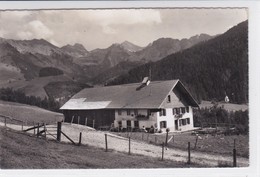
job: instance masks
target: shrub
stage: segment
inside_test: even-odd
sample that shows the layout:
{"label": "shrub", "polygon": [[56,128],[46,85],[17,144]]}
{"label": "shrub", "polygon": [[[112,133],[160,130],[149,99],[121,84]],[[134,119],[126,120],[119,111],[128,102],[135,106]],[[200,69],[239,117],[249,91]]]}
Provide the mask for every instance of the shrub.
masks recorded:
{"label": "shrub", "polygon": [[46,68],[42,68],[39,72],[39,77],[43,77],[52,76],[62,75],[63,73],[63,71],[57,68],[51,67],[44,67]]}

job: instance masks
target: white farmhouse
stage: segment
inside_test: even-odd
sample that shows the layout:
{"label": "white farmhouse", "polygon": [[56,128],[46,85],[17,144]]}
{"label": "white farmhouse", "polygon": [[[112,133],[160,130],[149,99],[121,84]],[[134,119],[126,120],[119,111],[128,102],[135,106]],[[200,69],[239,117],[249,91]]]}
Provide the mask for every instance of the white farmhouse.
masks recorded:
{"label": "white farmhouse", "polygon": [[122,129],[126,128],[137,129],[141,129],[143,126],[147,128],[153,127],[159,131],[165,132],[166,128],[169,128],[171,132],[192,130],[194,128],[193,123],[193,107],[198,107],[198,104],[184,86],[179,80],[159,81],[150,82],[146,77],[142,83],[138,83],[112,86],[92,88],[84,89],[74,96],[60,108],[64,112],[66,122],[77,121],[81,124],[86,124],[98,128],[102,126],[110,126],[111,124]]}

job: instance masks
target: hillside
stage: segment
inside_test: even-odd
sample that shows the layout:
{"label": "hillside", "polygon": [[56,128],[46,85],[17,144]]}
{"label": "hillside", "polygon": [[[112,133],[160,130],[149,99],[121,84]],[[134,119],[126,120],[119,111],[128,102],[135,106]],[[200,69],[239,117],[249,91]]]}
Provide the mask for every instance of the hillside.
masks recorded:
{"label": "hillside", "polygon": [[[39,73],[42,68],[50,67],[59,69],[60,70],[67,75],[71,77],[86,77],[82,68],[73,62],[73,57],[65,53],[59,48],[42,39],[40,40],[23,40],[25,41],[6,39],[0,38],[0,64],[5,66],[6,69],[8,66],[9,74],[10,78],[6,77],[5,80],[9,80],[9,82],[17,81],[17,73],[19,76],[20,80],[31,80],[35,78],[39,77]],[[0,70],[1,75],[5,72],[2,70]],[[10,72],[13,72],[13,76],[12,76]]]}
{"label": "hillside", "polygon": [[[49,111],[50,110],[43,109],[38,107],[25,104],[11,102],[3,101],[0,100],[0,121],[4,122],[1,116],[7,116],[17,120],[23,121],[28,123],[32,125],[33,122],[38,123],[36,122],[52,123],[56,123],[57,121],[61,121],[63,118],[63,114],[58,113]],[[16,123],[12,121],[11,123]]]}
{"label": "hillside", "polygon": [[201,42],[206,41],[212,38],[213,37],[206,34],[199,34],[201,35],[192,36],[191,38],[187,39],[186,38],[179,40],[180,39],[165,38],[161,38],[155,41],[143,49],[143,50],[136,52],[136,54],[140,60],[143,60],[148,62],[151,61],[157,61],[169,55],[183,50],[191,47]]}
{"label": "hillside", "polygon": [[248,103],[248,22],[245,21],[230,29],[225,33],[205,42],[200,43],[192,47],[166,57],[160,61],[146,64],[131,70],[126,74],[119,77],[110,82],[109,85],[121,84],[126,83],[141,82],[142,78],[148,75],[150,67],[152,70],[152,80],[159,80],[180,79],[192,93],[197,100],[208,100],[217,99],[217,101],[223,100],[226,94],[228,95],[232,103]]}
{"label": "hillside", "polygon": [[38,139],[34,137],[31,137],[27,134],[8,129],[6,130],[0,126],[0,147],[1,161],[0,168],[3,169],[103,169],[136,168],[180,168],[186,165],[188,167],[185,163],[172,161],[168,160],[164,161],[160,161],[155,157],[151,157],[140,155],[129,155],[123,152],[114,151],[110,152],[105,152],[103,148],[99,148],[87,145],[80,146],[76,146],[66,143],[58,143],[54,141],[47,141],[43,139]]}

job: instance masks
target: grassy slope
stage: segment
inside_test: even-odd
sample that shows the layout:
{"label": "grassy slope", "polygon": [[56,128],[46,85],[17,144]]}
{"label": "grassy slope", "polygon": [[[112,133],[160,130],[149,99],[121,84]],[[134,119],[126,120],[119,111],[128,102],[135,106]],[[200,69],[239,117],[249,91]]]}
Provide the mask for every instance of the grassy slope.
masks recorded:
{"label": "grassy slope", "polygon": [[[232,155],[234,139],[236,139],[236,143],[237,155],[240,156],[248,158],[249,156],[249,136],[247,135],[238,135],[226,136],[222,135],[216,136],[208,135],[200,135],[200,137],[197,142],[196,151],[211,153]],[[168,147],[172,148],[176,148],[184,150],[186,150],[189,141],[191,144],[191,148],[194,149],[195,144],[196,140],[196,136],[192,135],[190,134],[192,133],[182,133],[180,134],[175,134],[174,137],[174,143],[172,139],[168,144]],[[165,141],[166,137],[166,134],[159,135],[153,135],[148,133],[145,133],[142,135],[142,133],[132,133],[130,138],[142,141],[142,136],[143,136],[143,141],[149,142],[154,144],[160,144]],[[115,134],[125,137],[127,137],[128,132],[127,134],[126,132],[122,133],[112,132]],[[173,135],[170,132],[168,139],[169,138]],[[155,142],[155,136],[157,137],[156,143]]]}
{"label": "grassy slope", "polygon": [[4,64],[1,63],[0,68],[0,87],[1,85],[3,86],[7,84],[12,81],[24,80],[23,73],[22,75],[19,69],[15,67],[10,65]]}
{"label": "grassy slope", "polygon": [[8,83],[10,84],[2,85],[2,87],[8,87],[16,89],[20,89],[24,91],[26,95],[38,96],[42,98],[47,97],[47,95],[44,89],[44,86],[51,82],[62,81],[66,81],[70,80],[67,76],[63,75],[58,75],[60,76],[52,76],[35,78],[35,79],[28,81],[22,81],[24,80]]}
{"label": "grassy slope", "polygon": [[[63,116],[63,115],[59,113],[53,112],[34,106],[23,104],[11,102],[1,101],[0,99],[0,115],[11,117],[22,121],[26,121],[29,123],[33,123],[33,120],[36,124],[38,122],[51,123],[56,122],[62,120]],[[0,119],[0,121],[3,121],[3,119]],[[10,122],[13,123],[15,122]]]}
{"label": "grassy slope", "polygon": [[0,127],[0,147],[1,157],[0,168],[5,169],[51,169],[60,168],[58,169],[75,168],[93,169],[100,168],[156,168],[189,167],[184,164],[171,161],[162,161],[156,158],[152,158],[138,155],[126,155],[128,154],[113,151],[111,152],[105,152],[104,149],[88,146],[76,146],[64,143],[58,143],[54,141],[47,141],[43,139],[38,139],[34,137],[30,137],[29,135]]}

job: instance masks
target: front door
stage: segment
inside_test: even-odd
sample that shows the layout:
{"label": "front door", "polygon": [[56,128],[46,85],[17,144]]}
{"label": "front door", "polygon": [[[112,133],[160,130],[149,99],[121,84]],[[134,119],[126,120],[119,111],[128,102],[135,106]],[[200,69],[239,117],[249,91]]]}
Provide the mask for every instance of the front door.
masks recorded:
{"label": "front door", "polygon": [[131,129],[131,121],[129,120],[127,120],[127,131],[130,131]]}
{"label": "front door", "polygon": [[178,130],[178,120],[175,120],[175,130]]}

